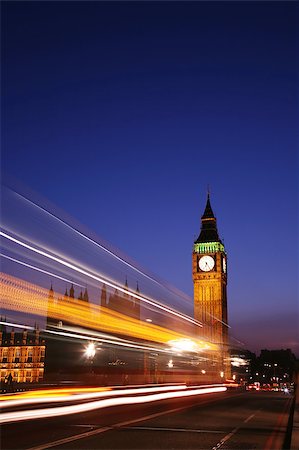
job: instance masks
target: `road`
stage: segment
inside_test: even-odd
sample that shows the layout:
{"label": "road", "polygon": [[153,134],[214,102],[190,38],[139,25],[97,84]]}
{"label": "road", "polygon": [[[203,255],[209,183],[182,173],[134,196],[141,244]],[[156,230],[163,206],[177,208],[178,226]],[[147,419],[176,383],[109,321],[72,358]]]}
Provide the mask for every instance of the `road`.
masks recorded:
{"label": "road", "polygon": [[255,449],[273,450],[282,448],[286,429],[291,398],[279,392],[252,392],[229,391],[225,392],[201,395],[190,398],[164,400],[159,402],[136,405],[116,406],[79,414],[7,424],[2,427],[2,449],[21,449],[40,450],[49,448],[70,449],[152,449],[166,450],[171,449],[242,449],[246,450]]}

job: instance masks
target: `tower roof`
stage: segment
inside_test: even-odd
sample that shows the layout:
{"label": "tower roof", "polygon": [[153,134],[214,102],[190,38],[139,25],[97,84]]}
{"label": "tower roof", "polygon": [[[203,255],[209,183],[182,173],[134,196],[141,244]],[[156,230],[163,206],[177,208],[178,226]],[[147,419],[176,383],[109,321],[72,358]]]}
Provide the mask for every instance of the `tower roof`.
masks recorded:
{"label": "tower roof", "polygon": [[199,235],[195,242],[195,243],[212,242],[221,242],[218,234],[216,218],[213,212],[210,201],[210,196],[208,192],[206,207],[203,214],[201,218],[201,230]]}
{"label": "tower roof", "polygon": [[48,295],[50,299],[53,299],[54,295],[54,292],[52,283],[51,281],[51,286],[49,290],[49,295]]}
{"label": "tower roof", "polygon": [[210,202],[210,194],[208,193],[207,197],[207,201],[204,213],[203,214],[201,219],[214,219],[216,220],[215,216],[212,209]]}
{"label": "tower roof", "polygon": [[72,298],[74,298],[74,287],[72,282],[69,293],[69,296]]}

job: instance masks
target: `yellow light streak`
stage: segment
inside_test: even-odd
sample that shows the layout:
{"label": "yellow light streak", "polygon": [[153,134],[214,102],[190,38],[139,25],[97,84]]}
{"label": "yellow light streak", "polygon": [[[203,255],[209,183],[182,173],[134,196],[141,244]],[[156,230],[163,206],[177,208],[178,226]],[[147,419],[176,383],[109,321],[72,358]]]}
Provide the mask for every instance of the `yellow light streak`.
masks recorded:
{"label": "yellow light streak", "polygon": [[2,408],[19,407],[30,404],[64,402],[68,402],[76,400],[84,400],[105,397],[111,397],[123,395],[140,394],[144,394],[167,391],[177,391],[187,389],[187,385],[183,384],[181,385],[168,385],[153,387],[145,387],[141,386],[137,388],[133,388],[127,387],[123,389],[112,390],[112,388],[79,388],[81,387],[64,389],[58,388],[49,390],[45,389],[41,389],[37,391],[32,391],[25,393],[18,393],[10,395],[5,395],[0,397],[2,402],[1,406]]}
{"label": "yellow light streak", "polygon": [[[164,344],[172,340],[179,340],[189,338],[178,332],[150,323],[141,321],[104,307],[92,304],[92,305],[80,300],[49,300],[49,295],[48,290],[36,285],[0,272],[0,281],[2,301],[2,306],[4,309],[41,316],[47,316],[55,320],[68,323],[70,322],[79,326],[101,331],[123,335],[157,343]],[[203,340],[192,338],[200,350],[218,350],[217,345]]]}
{"label": "yellow light streak", "polygon": [[0,401],[4,401],[20,399],[28,399],[37,398],[42,397],[40,398],[56,396],[74,395],[82,393],[96,393],[110,390],[112,389],[107,387],[91,388],[83,388],[78,387],[74,388],[64,388],[42,389],[24,392],[19,392],[9,395],[4,395],[0,396]]}
{"label": "yellow light streak", "polygon": [[[126,294],[129,292],[127,290],[108,281],[72,263],[64,260],[61,258],[51,254],[17,239],[2,231],[0,231],[0,235],[9,240],[19,245],[40,255],[58,263],[75,271],[91,278],[97,281],[105,284],[110,287],[116,288],[122,293]],[[155,308],[163,310],[168,313],[188,322],[192,323],[198,327],[202,327],[202,324],[198,321],[187,316],[161,304],[143,296],[141,296],[133,292],[130,292],[130,295],[144,303],[149,304]]]}

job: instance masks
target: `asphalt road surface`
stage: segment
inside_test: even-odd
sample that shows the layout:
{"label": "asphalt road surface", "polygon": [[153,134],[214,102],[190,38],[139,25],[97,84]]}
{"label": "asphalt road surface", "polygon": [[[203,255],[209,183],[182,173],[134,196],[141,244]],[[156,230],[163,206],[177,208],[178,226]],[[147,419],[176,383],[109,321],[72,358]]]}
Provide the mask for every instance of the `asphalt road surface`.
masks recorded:
{"label": "asphalt road surface", "polygon": [[250,392],[229,392],[208,394],[191,398],[164,400],[160,402],[125,406],[115,406],[105,409],[59,417],[7,424],[2,427],[1,442],[2,449],[22,449],[39,450],[51,448],[68,449],[84,449],[88,450],[99,449],[149,449],[153,450],[184,449],[239,449],[249,450],[254,449],[274,450],[282,448],[286,430],[289,411],[292,398],[279,392]]}

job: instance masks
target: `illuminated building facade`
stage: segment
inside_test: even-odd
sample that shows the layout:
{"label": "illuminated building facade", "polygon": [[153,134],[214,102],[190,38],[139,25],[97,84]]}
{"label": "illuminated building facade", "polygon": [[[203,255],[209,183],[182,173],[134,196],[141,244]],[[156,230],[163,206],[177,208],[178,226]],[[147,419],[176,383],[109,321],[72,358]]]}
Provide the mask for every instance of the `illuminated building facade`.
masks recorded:
{"label": "illuminated building facade", "polygon": [[[192,269],[194,288],[194,318],[203,323],[202,336],[207,340],[219,345],[222,351],[222,355],[223,361],[228,360],[227,352],[228,348],[227,284],[227,257],[224,245],[219,237],[216,219],[211,206],[209,193],[208,196],[206,206],[203,214],[201,218],[201,231],[193,246],[192,263]],[[226,375],[228,375],[228,370],[226,369]],[[225,367],[229,363],[224,363]]]}
{"label": "illuminated building facade", "polygon": [[39,382],[43,380],[44,373],[45,341],[41,338],[38,328],[33,331],[14,332],[13,330],[9,332],[6,331],[6,327],[4,327],[0,332],[0,362],[1,380],[2,386],[7,379],[10,373],[14,382],[22,383]]}

